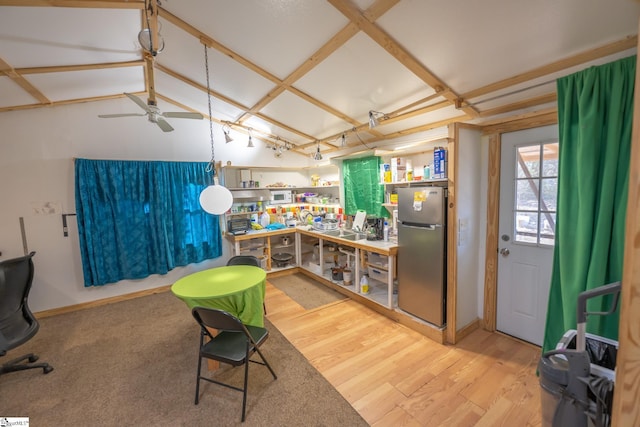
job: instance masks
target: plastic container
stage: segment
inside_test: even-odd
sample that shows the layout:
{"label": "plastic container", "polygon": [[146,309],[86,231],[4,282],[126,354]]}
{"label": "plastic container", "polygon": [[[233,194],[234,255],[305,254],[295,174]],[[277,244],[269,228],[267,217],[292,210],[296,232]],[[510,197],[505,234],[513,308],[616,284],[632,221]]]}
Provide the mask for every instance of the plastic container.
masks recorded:
{"label": "plastic container", "polygon": [[424,167],[423,176],[423,180],[431,179],[430,178],[430,167],[429,165],[425,165]]}
{"label": "plastic container", "polygon": [[360,280],[360,293],[363,294],[368,294],[369,292],[369,283],[367,273],[363,274]]}
{"label": "plastic container", "polygon": [[371,278],[379,281],[385,283],[387,282],[388,272],[385,270],[376,268],[369,265],[367,268],[368,273],[365,273]]}
{"label": "plastic container", "polygon": [[259,222],[262,227],[265,227],[270,224],[270,216],[267,212],[263,212],[260,217],[260,221]]}
{"label": "plastic container", "polygon": [[383,239],[384,241],[388,241],[389,239],[389,226],[387,222],[387,221],[384,222],[383,233]]}

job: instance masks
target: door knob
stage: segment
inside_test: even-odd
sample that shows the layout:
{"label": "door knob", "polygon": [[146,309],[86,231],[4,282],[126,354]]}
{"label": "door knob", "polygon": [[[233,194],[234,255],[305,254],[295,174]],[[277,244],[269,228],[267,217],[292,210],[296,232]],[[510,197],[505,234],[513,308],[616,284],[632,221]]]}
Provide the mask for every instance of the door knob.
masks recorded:
{"label": "door knob", "polygon": [[499,251],[500,254],[504,257],[508,257],[510,253],[510,251],[506,248],[501,248]]}

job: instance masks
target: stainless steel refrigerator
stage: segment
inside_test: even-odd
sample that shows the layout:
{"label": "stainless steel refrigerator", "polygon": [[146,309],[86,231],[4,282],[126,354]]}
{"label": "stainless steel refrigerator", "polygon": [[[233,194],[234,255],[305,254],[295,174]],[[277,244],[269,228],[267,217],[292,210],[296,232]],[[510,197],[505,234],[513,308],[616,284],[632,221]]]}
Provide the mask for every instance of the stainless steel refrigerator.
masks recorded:
{"label": "stainless steel refrigerator", "polygon": [[410,187],[398,189],[398,305],[400,309],[437,326],[443,326],[446,321],[446,189],[439,187]]}

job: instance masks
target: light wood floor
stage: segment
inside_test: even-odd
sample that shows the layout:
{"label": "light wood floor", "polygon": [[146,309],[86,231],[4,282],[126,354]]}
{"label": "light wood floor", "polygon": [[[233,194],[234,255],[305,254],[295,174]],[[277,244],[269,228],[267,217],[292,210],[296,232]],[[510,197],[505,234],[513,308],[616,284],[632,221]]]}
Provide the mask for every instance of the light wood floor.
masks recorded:
{"label": "light wood floor", "polygon": [[540,354],[539,349],[502,335],[479,330],[472,333],[455,346],[441,345],[349,299],[307,311],[274,286],[267,284],[266,305],[268,313],[267,317],[310,362],[346,399],[371,426],[541,426],[540,395],[536,369]]}

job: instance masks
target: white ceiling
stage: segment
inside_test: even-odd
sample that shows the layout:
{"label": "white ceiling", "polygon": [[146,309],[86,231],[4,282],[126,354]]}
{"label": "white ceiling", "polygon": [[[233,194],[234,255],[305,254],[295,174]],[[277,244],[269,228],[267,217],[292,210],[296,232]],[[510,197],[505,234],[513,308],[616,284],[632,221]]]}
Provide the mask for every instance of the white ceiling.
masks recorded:
{"label": "white ceiling", "polygon": [[[253,136],[274,144],[290,143],[296,151],[305,155],[314,151],[319,140],[325,152],[340,153],[340,134],[345,133],[349,145],[388,143],[387,139],[410,135],[415,139],[446,135],[431,130],[456,120],[479,125],[533,116],[554,107],[555,79],[589,66],[635,53],[640,4],[632,0],[487,0],[483,1],[449,0],[158,0],[159,33],[166,46],[155,58],[154,81],[161,111],[196,111],[208,116],[203,37],[208,40],[209,73],[212,92],[212,117],[218,127],[225,121],[242,125],[232,128],[234,138],[252,128]],[[58,0],[50,3],[39,0],[0,0],[0,112],[78,102],[97,101],[134,93],[145,98],[148,88],[143,51],[136,37],[145,24],[145,0]],[[386,113],[390,119],[371,130],[367,127],[369,110]],[[130,109],[113,111],[120,104],[105,104],[105,114],[140,113],[144,111],[130,102]],[[149,132],[162,132],[154,126]]]}

